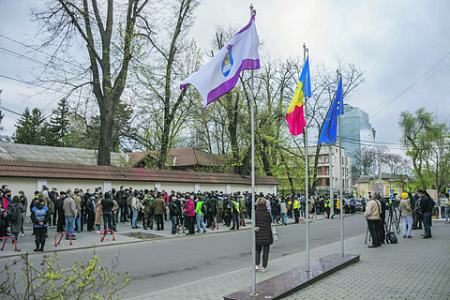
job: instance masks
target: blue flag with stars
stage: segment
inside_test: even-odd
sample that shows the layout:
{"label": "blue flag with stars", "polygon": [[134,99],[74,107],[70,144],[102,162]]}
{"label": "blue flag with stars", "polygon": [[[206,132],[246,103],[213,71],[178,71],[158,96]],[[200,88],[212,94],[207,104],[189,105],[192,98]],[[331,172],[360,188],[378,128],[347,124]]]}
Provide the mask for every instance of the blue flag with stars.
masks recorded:
{"label": "blue flag with stars", "polygon": [[341,75],[339,82],[335,97],[332,103],[323,126],[319,140],[319,144],[325,143],[330,144],[335,144],[337,137],[337,123],[339,114],[344,114],[343,100],[342,89],[342,77]]}

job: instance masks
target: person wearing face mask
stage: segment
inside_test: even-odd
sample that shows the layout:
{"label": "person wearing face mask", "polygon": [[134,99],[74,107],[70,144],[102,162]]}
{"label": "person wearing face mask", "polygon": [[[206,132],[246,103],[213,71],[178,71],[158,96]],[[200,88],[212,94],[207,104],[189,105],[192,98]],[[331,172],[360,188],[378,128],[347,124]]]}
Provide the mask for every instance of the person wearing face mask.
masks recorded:
{"label": "person wearing face mask", "polygon": [[44,246],[46,241],[46,237],[48,224],[51,218],[51,214],[48,208],[44,205],[45,203],[44,199],[39,198],[36,206],[32,208],[31,215],[31,220],[32,220],[35,233],[35,237],[36,249],[33,250],[43,252],[44,250]]}

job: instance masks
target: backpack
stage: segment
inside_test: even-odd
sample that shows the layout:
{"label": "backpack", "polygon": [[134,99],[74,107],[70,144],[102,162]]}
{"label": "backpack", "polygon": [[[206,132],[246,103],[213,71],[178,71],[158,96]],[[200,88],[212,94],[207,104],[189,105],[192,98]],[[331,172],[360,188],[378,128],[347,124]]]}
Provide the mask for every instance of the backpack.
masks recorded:
{"label": "backpack", "polygon": [[394,244],[398,243],[397,237],[396,236],[394,232],[389,232],[387,233],[386,234],[386,243],[389,244]]}
{"label": "backpack", "polygon": [[207,212],[207,207],[204,201],[202,204],[201,210],[202,214],[206,214]]}
{"label": "backpack", "polygon": [[7,213],[7,217],[9,221],[16,221],[21,213],[17,205],[10,205],[8,208]]}

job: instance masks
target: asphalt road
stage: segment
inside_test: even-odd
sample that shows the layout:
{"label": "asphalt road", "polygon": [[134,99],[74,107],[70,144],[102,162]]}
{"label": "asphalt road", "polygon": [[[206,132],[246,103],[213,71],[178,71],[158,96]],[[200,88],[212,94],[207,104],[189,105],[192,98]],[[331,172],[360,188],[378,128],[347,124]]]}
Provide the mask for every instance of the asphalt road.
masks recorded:
{"label": "asphalt road", "polygon": [[[251,230],[246,230],[212,234],[198,234],[194,236],[157,240],[152,240],[139,243],[116,245],[109,247],[100,247],[95,250],[99,256],[101,264],[107,267],[111,265],[111,261],[119,255],[119,266],[120,276],[127,272],[131,280],[126,290],[125,298],[130,298],[182,284],[207,278],[218,274],[231,272],[251,265]],[[274,242],[271,248],[268,268],[270,268],[270,260],[304,251],[306,247],[305,234],[306,224],[293,224],[286,226],[278,226],[279,240]],[[310,225],[310,251],[314,251],[314,248],[333,243],[340,240],[340,221],[338,217],[333,220],[329,219],[313,221]],[[349,238],[364,233],[366,229],[366,222],[361,213],[356,215],[344,218],[344,238]],[[59,254],[62,267],[72,266],[74,262],[90,258],[93,253],[92,249],[77,250],[60,252]],[[33,261],[39,257],[32,257]],[[336,252],[341,252],[340,247]]]}

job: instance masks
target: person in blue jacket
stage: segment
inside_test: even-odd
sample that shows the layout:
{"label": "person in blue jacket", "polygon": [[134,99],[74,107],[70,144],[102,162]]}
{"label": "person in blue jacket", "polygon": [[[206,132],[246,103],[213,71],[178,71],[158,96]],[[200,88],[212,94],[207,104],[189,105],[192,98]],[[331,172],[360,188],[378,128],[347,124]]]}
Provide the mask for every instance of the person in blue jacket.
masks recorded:
{"label": "person in blue jacket", "polygon": [[48,208],[47,206],[46,208],[44,199],[40,198],[38,200],[38,204],[32,209],[31,214],[31,221],[32,219],[35,234],[35,238],[36,248],[34,251],[39,251],[43,252],[46,238],[48,223],[50,221],[51,215]]}

